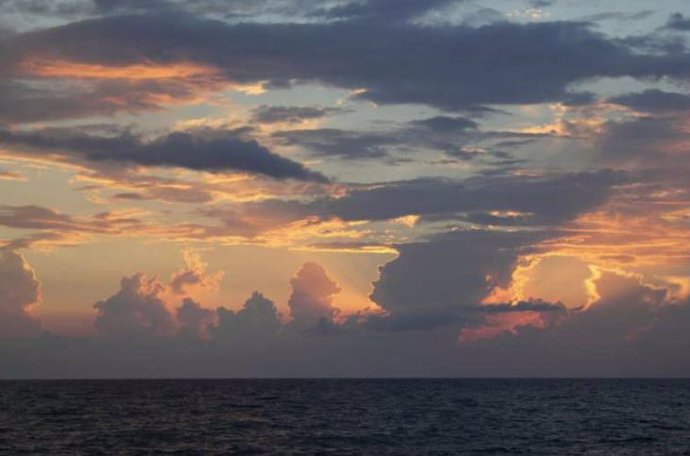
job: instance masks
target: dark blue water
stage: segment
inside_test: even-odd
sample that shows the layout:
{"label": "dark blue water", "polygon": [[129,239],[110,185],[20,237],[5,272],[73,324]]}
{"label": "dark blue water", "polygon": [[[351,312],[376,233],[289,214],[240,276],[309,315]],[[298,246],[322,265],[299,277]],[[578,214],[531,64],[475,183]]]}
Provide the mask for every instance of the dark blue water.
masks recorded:
{"label": "dark blue water", "polygon": [[19,455],[272,454],[396,454],[651,455],[690,454],[690,381],[678,380],[258,380],[153,380],[145,381],[0,381],[0,454]]}

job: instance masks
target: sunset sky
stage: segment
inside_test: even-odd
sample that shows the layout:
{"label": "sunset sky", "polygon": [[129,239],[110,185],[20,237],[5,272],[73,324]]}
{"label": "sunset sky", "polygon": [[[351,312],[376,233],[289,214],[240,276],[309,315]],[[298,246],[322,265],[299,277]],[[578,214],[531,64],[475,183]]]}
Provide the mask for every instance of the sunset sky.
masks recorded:
{"label": "sunset sky", "polygon": [[0,377],[389,376],[688,376],[690,371],[690,0],[599,0],[0,0]]}

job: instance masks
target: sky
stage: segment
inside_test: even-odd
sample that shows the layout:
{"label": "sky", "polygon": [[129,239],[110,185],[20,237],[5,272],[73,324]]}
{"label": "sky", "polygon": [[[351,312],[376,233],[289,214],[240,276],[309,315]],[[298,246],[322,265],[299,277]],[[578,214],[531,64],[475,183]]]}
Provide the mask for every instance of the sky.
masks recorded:
{"label": "sky", "polygon": [[474,0],[0,0],[0,378],[147,377],[678,377],[690,375],[690,0]]}

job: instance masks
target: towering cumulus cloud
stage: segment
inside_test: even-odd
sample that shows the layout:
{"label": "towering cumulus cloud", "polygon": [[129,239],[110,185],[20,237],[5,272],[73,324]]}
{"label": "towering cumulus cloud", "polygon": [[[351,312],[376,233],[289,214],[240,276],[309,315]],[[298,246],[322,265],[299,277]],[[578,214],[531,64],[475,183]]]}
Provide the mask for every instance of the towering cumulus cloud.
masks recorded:
{"label": "towering cumulus cloud", "polygon": [[401,246],[399,257],[380,269],[380,278],[375,284],[371,298],[390,315],[375,323],[399,329],[414,329],[427,328],[459,322],[469,324],[478,317],[476,312],[482,301],[494,288],[507,286],[521,252],[539,237],[502,233],[474,232],[432,242]]}
{"label": "towering cumulus cloud", "polygon": [[254,292],[250,298],[246,301],[241,309],[236,312],[223,307],[217,308],[218,324],[214,329],[215,336],[218,338],[235,338],[247,340],[262,341],[270,338],[276,335],[281,328],[282,324],[274,303],[258,292]]}
{"label": "towering cumulus cloud", "polygon": [[332,323],[334,318],[338,313],[338,309],[333,306],[333,297],[341,291],[337,283],[330,279],[323,267],[315,263],[306,263],[291,280],[292,292],[288,303],[293,324],[299,327],[307,328],[319,325],[328,325]]}
{"label": "towering cumulus cloud", "polygon": [[22,256],[16,252],[3,247],[0,251],[0,337],[24,337],[34,335],[40,328],[39,323],[29,313],[30,307],[38,302],[40,298],[40,285],[35,273]]}
{"label": "towering cumulus cloud", "polygon": [[105,335],[120,337],[156,335],[162,335],[170,333],[173,328],[173,321],[161,296],[165,286],[154,278],[148,278],[142,274],[136,274],[121,280],[120,289],[117,293],[105,300],[98,302],[94,306],[98,313],[95,324],[99,332]]}

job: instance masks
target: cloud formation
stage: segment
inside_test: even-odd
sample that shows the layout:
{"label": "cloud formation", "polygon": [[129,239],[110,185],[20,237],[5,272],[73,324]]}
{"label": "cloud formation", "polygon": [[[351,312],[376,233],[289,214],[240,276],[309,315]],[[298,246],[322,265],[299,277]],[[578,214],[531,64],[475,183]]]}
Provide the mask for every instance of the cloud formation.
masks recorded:
{"label": "cloud formation", "polygon": [[305,263],[291,281],[292,291],[288,303],[293,325],[302,328],[309,328],[317,326],[329,326],[340,311],[333,304],[333,297],[342,290],[339,285],[328,277],[323,267],[315,263]]}
{"label": "cloud formation", "polygon": [[[528,8],[509,2],[491,9],[461,0],[264,0],[42,1],[0,1],[0,191],[0,315],[0,375],[150,376],[469,375],[687,375],[690,193],[688,140],[690,55],[686,37],[688,18],[660,5],[661,15],[620,5],[618,12],[576,2],[527,1]],[[96,335],[80,337],[41,333],[35,303],[41,300],[38,279],[19,251],[36,260],[47,294],[60,274],[40,266],[74,258],[59,248],[107,238],[138,249],[154,240],[164,250],[187,246],[186,265],[165,280],[136,273],[123,278],[117,290],[94,305]],[[243,279],[253,270],[271,298],[256,290],[243,304],[221,295],[222,271],[210,270],[195,252],[213,248],[215,261],[233,248],[251,257],[249,272],[242,261],[232,263],[226,274]],[[44,326],[52,331],[52,311],[94,303],[92,282],[66,296],[50,296]],[[307,264],[277,284],[256,261],[284,255]],[[104,249],[114,248],[107,242],[69,250]],[[55,248],[49,260],[31,250]]]}
{"label": "cloud formation", "polygon": [[[609,38],[584,23],[568,22],[518,23],[494,23],[482,26],[424,27],[380,21],[342,21],[274,24],[268,23],[250,23],[234,24],[200,18],[186,13],[150,13],[102,17],[18,36],[6,41],[0,70],[8,75],[21,76],[23,62],[47,55],[61,61],[103,65],[112,68],[153,62],[162,65],[191,63],[216,69],[233,83],[250,84],[266,81],[273,86],[289,86],[295,82],[314,82],[347,89],[362,89],[358,97],[382,104],[399,103],[421,103],[449,110],[462,110],[476,105],[566,102],[578,97],[569,89],[574,83],[598,77],[685,78],[690,70],[686,51],[647,54],[633,43]],[[410,13],[420,8],[418,2],[409,2],[409,8],[391,8],[388,2],[365,3],[363,8],[373,11]],[[410,44],[426,52],[408,53]],[[325,48],[336,50],[328,53],[318,52]],[[349,8],[361,9],[356,3]],[[447,56],[463,56],[456,60]],[[162,56],[158,49],[167,49]]]}
{"label": "cloud formation", "polygon": [[510,284],[519,256],[534,248],[535,244],[546,236],[542,233],[512,233],[470,232],[459,234],[448,239],[423,243],[400,245],[398,258],[380,268],[380,277],[374,284],[371,299],[387,312],[387,317],[373,319],[371,325],[396,329],[426,329],[448,324],[475,325],[482,316],[478,311],[483,300],[497,287],[505,288]]}
{"label": "cloud formation", "polygon": [[34,336],[40,331],[40,323],[29,312],[30,308],[40,300],[41,296],[39,282],[34,271],[20,254],[7,248],[0,248],[0,338],[20,337],[19,338]]}
{"label": "cloud formation", "polygon": [[[62,375],[127,377],[135,374],[154,377],[164,375],[189,376],[281,376],[310,375],[324,377],[345,375],[410,376],[446,375],[451,376],[612,376],[687,375],[687,325],[690,320],[690,302],[672,298],[667,288],[643,283],[639,277],[606,271],[594,281],[599,298],[588,308],[567,311],[562,305],[535,300],[512,303],[464,306],[474,311],[475,319],[453,320],[419,331],[412,327],[389,332],[390,327],[373,326],[367,322],[380,314],[359,314],[332,324],[330,331],[304,331],[291,323],[282,323],[271,301],[256,292],[237,312],[219,308],[214,312],[187,298],[175,311],[163,316],[160,288],[140,276],[124,278],[121,290],[98,307],[99,315],[118,309],[117,325],[120,337],[69,338],[45,334],[41,337],[0,345],[0,356],[7,362],[2,377]],[[307,265],[298,274],[299,286],[308,286],[312,296],[328,300],[336,288],[319,265]],[[482,297],[480,279],[476,277],[475,298]],[[179,330],[170,332],[170,319],[174,315]],[[469,283],[472,278],[459,272],[460,280]],[[480,337],[461,337],[472,333]]]}
{"label": "cloud formation", "polygon": [[309,170],[303,165],[273,153],[255,141],[242,139],[236,132],[226,131],[175,132],[147,141],[128,132],[115,136],[100,136],[69,130],[20,132],[0,131],[0,143],[41,153],[63,153],[66,157],[75,156],[89,162],[105,162],[135,165],[169,167],[179,167],[192,170],[218,173],[230,171],[254,173],[278,179],[293,179],[322,182],[328,181],[323,175]]}
{"label": "cloud formation", "polygon": [[161,296],[165,287],[154,278],[148,278],[140,273],[121,279],[120,289],[117,293],[102,301],[97,302],[94,306],[97,312],[95,326],[99,333],[107,336],[128,338],[132,337],[155,336],[170,334],[174,328],[174,323]]}

